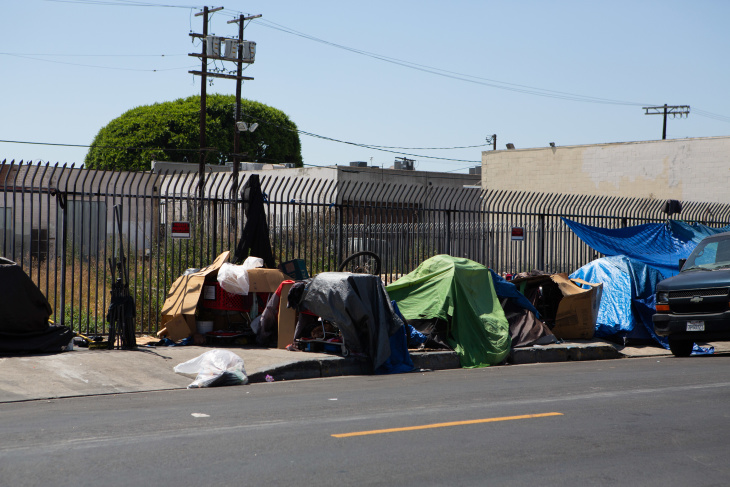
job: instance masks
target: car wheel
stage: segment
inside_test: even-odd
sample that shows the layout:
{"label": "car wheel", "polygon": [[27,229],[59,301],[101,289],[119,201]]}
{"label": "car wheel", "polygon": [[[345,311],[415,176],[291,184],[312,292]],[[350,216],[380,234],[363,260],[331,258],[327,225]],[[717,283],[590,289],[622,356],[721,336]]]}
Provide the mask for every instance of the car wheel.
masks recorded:
{"label": "car wheel", "polygon": [[673,339],[669,336],[669,346],[670,350],[674,356],[679,357],[689,357],[692,351],[694,345],[694,341],[683,340],[679,340]]}

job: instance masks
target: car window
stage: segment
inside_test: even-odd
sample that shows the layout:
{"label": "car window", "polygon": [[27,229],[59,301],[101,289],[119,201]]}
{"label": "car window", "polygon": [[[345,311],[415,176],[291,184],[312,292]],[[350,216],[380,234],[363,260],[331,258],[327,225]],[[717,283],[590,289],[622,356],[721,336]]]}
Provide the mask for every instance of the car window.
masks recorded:
{"label": "car window", "polygon": [[719,266],[725,266],[730,265],[730,240],[722,240],[718,242],[715,260],[715,264]]}
{"label": "car window", "polygon": [[715,241],[714,242],[710,242],[704,245],[700,244],[692,253],[685,266],[686,268],[693,267],[715,267],[717,251],[719,242]]}

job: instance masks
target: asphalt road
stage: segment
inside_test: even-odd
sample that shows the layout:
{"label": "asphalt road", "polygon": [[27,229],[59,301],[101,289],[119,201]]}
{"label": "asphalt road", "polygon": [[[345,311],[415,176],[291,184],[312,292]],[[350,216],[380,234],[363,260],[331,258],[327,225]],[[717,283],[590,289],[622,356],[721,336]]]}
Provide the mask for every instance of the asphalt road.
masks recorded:
{"label": "asphalt road", "polygon": [[256,384],[225,388],[131,394],[0,404],[0,483],[5,486],[46,485],[90,485],[221,486],[244,485],[460,485],[539,486],[632,485],[730,485],[730,355],[682,359],[656,358],[513,366],[386,376],[350,377]]}

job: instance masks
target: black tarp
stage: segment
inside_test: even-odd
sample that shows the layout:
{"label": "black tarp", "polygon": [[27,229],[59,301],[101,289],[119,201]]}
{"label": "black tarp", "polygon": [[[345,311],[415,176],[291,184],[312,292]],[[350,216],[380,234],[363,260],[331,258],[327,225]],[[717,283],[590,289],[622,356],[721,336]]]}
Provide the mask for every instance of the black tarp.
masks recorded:
{"label": "black tarp", "polygon": [[362,353],[370,356],[374,370],[386,362],[391,355],[390,336],[399,331],[403,324],[400,318],[396,315],[384,286],[378,276],[340,272],[325,272],[307,280],[300,299],[296,304],[300,310],[304,309],[334,324],[340,329],[346,346],[354,353]]}
{"label": "black tarp", "polygon": [[271,246],[265,210],[265,200],[262,192],[258,175],[251,175],[242,189],[242,196],[245,206],[244,210],[246,221],[241,237],[231,262],[237,264],[243,263],[247,257],[252,256],[262,258],[266,268],[275,268],[275,263]]}
{"label": "black tarp", "polygon": [[49,326],[49,320],[52,310],[46,298],[23,270],[15,262],[0,257],[0,353],[15,353],[19,352],[34,353],[45,353],[62,351],[73,338],[73,334],[69,328],[64,326]]}

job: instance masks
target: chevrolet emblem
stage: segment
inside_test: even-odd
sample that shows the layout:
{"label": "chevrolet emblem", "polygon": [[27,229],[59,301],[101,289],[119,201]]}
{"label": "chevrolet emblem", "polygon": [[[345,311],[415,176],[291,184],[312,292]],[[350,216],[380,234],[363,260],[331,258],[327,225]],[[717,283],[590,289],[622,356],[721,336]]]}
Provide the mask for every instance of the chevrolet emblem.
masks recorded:
{"label": "chevrolet emblem", "polygon": [[703,297],[699,296],[695,296],[690,299],[691,304],[692,303],[699,303],[703,301]]}

